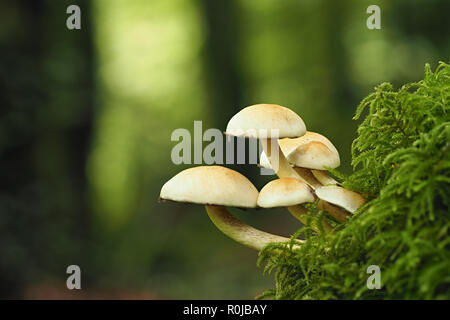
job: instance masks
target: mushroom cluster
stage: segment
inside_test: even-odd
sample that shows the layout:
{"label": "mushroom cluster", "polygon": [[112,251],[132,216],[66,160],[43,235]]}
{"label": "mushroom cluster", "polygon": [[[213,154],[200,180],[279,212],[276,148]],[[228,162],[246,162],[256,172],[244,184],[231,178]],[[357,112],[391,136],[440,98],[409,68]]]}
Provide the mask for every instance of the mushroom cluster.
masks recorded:
{"label": "mushroom cluster", "polygon": [[[317,202],[317,208],[326,212],[338,222],[344,222],[366,201],[361,195],[343,187],[327,173],[327,168],[337,168],[340,164],[339,153],[332,143],[323,135],[306,130],[306,126],[300,116],[288,108],[271,104],[258,104],[244,108],[231,118],[224,134],[239,137],[259,139],[264,150],[260,158],[260,166],[273,169],[279,178],[269,182],[259,192],[249,179],[236,171],[220,166],[199,166],[183,170],[164,184],[159,199],[205,205],[208,216],[218,229],[232,239],[248,247],[258,250],[273,242],[288,242],[290,239],[272,234],[253,228],[233,216],[225,207],[250,208],[263,208],[286,207],[293,216],[306,225],[307,211],[303,204]],[[317,232],[333,232],[333,227],[323,220],[320,225],[310,225]],[[296,240],[294,247],[302,244],[303,240]]]}

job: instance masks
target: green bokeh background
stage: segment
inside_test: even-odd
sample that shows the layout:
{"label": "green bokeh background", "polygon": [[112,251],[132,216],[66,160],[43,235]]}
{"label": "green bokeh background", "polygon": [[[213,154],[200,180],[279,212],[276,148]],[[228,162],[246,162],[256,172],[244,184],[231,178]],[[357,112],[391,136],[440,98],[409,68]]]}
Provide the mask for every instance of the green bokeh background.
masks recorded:
{"label": "green bokeh background", "polygon": [[[309,130],[327,135],[340,151],[342,172],[350,173],[350,145],[356,134],[357,123],[351,119],[357,105],[379,82],[388,81],[398,86],[422,78],[425,62],[436,68],[438,60],[449,61],[450,51],[450,2],[446,0],[345,1],[305,0],[230,0],[226,1],[174,0],[15,1],[4,0],[0,4],[0,298],[116,298],[203,299],[252,298],[273,285],[273,276],[264,276],[256,264],[257,253],[235,243],[216,230],[200,206],[157,202],[162,183],[189,165],[177,166],[171,162],[171,151],[175,144],[170,138],[173,130],[184,127],[192,132],[194,120],[203,120],[203,129],[217,128],[223,131],[232,115],[245,106],[257,103],[276,103],[289,107],[302,116]],[[263,230],[288,236],[301,225],[284,210],[231,210],[241,219]],[[68,291],[65,286],[67,265],[78,264],[82,271],[82,291]],[[66,9],[72,3],[81,7],[82,30],[66,29]],[[250,165],[229,166],[246,175],[260,188],[273,177],[261,176],[257,167]],[[366,9],[371,3],[381,6],[381,30],[368,30]]]}

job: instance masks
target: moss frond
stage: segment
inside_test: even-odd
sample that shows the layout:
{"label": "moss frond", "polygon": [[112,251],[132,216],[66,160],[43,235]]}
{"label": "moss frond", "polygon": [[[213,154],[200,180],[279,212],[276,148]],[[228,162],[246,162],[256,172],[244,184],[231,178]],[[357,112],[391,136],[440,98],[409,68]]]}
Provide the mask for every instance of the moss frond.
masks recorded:
{"label": "moss frond", "polygon": [[[258,265],[265,263],[264,271],[269,273],[275,271],[276,287],[271,293],[275,299],[450,299],[450,209],[450,66],[442,61],[434,72],[426,65],[423,80],[405,85],[396,91],[391,84],[384,83],[376,87],[375,91],[362,100],[356,111],[355,120],[362,118],[366,114],[358,129],[358,134],[352,145],[352,163],[355,172],[347,178],[334,171],[330,173],[341,179],[345,187],[370,195],[368,203],[362,208],[344,225],[332,224],[337,227],[335,233],[324,236],[313,236],[306,227],[298,232],[306,235],[307,243],[299,249],[292,250],[285,246],[279,255],[272,256],[267,249],[260,252]],[[378,290],[367,289],[367,267],[371,265],[378,265],[381,269],[382,288]],[[325,218],[313,204],[308,208],[311,217]]]}

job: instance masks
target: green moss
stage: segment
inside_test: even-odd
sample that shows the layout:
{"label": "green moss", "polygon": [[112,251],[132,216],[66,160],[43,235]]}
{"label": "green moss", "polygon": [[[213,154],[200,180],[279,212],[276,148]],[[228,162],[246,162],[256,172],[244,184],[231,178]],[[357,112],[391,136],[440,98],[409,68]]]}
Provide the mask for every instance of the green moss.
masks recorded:
{"label": "green moss", "polygon": [[[356,212],[352,219],[343,225],[336,224],[336,234],[320,236],[310,234],[308,226],[298,231],[292,238],[304,233],[308,243],[296,251],[279,244],[270,245],[260,252],[258,264],[265,264],[264,271],[270,273],[275,272],[276,288],[265,292],[261,297],[271,297],[277,299],[450,299],[450,112],[450,65],[441,62],[434,73],[426,64],[424,80],[405,85],[396,91],[391,84],[384,83],[375,88],[374,92],[362,100],[356,112],[355,120],[367,114],[358,129],[358,135],[352,146],[354,173],[346,179],[336,171],[330,172],[339,178],[344,178],[342,183],[345,187],[367,194],[368,203]],[[382,289],[378,290],[368,290],[366,283],[369,276],[366,268],[371,265],[378,265],[381,270]],[[284,249],[278,256],[272,256],[267,253],[274,246]],[[318,212],[313,204],[309,209],[311,220]]]}

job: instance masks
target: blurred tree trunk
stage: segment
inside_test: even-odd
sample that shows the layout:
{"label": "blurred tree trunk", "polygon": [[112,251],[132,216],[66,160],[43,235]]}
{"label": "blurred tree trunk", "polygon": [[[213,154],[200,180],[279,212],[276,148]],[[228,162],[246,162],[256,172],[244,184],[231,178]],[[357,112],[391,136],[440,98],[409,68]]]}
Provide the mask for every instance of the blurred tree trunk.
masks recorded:
{"label": "blurred tree trunk", "polygon": [[[206,41],[204,49],[205,55],[205,62],[207,73],[206,81],[210,91],[209,93],[212,119],[211,127],[217,128],[224,131],[230,118],[249,103],[254,104],[244,100],[242,90],[245,86],[243,78],[245,71],[240,66],[239,61],[240,41],[241,43],[240,30],[241,25],[240,23],[235,0],[223,1],[214,1],[202,0],[201,5],[203,9],[204,18],[207,32]],[[237,165],[237,139],[229,136],[224,136],[224,163],[226,155],[226,143],[234,143],[234,160],[233,164],[224,164],[227,166],[242,173],[247,176],[253,176],[257,175],[258,168],[253,165],[248,166]],[[246,163],[249,163],[248,142],[246,139]]]}
{"label": "blurred tree trunk", "polygon": [[84,265],[88,250],[89,228],[89,215],[87,203],[85,166],[92,125],[93,55],[91,33],[89,25],[89,1],[76,1],[82,9],[82,30],[70,31],[66,28],[66,9],[71,1],[59,1],[30,0],[1,2],[0,7],[4,30],[0,35],[0,96],[2,108],[0,122],[0,151],[2,162],[0,185],[1,194],[0,207],[1,214],[0,221],[0,297],[20,297],[21,290],[38,281],[42,281],[48,275],[60,275],[65,284],[66,269],[69,264]]}
{"label": "blurred tree trunk", "polygon": [[207,84],[210,88],[210,92],[212,112],[214,119],[214,124],[216,128],[225,128],[227,122],[236,112],[242,108],[242,72],[238,66],[238,60],[237,53],[240,41],[238,24],[234,0],[226,1],[214,1],[202,0],[201,2],[203,9],[207,32],[208,32],[204,49],[207,73]]}

